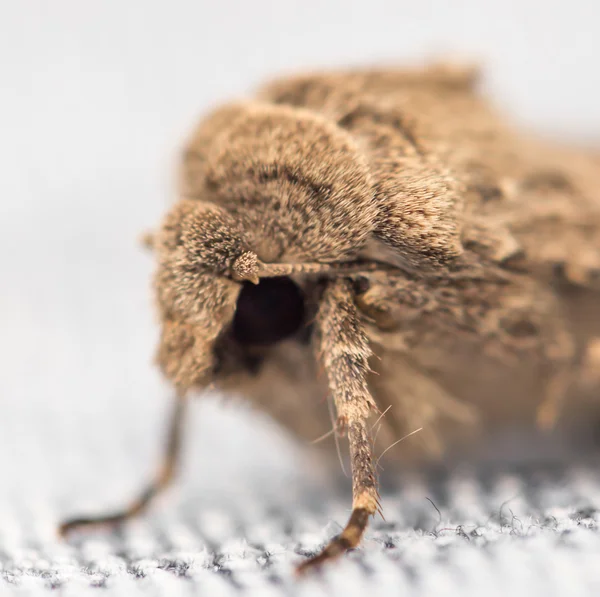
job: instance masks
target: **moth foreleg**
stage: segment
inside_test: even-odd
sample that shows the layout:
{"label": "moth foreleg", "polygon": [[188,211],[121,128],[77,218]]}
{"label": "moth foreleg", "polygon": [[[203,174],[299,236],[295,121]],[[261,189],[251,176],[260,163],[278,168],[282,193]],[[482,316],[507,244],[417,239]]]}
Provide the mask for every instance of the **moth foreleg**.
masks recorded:
{"label": "moth foreleg", "polygon": [[351,286],[347,280],[336,280],[325,290],[317,320],[321,338],[319,358],[327,373],[329,387],[335,403],[340,427],[347,430],[351,460],[353,493],[352,514],[342,533],[330,541],[323,551],[300,565],[298,571],[303,572],[338,556],[358,545],[367,526],[369,516],[375,514],[379,508],[377,485],[373,455],[371,432],[367,422],[375,404],[367,386],[368,362],[371,351],[356,308],[353,301]]}
{"label": "moth foreleg", "polygon": [[118,525],[139,514],[147,508],[158,494],[162,492],[171,482],[175,475],[181,451],[183,420],[184,422],[187,399],[183,397],[178,397],[170,421],[166,449],[157,473],[154,479],[131,504],[122,510],[113,513],[87,517],[79,517],[70,519],[62,523],[59,528],[60,535],[65,536],[71,532],[85,527],[96,526],[113,526]]}

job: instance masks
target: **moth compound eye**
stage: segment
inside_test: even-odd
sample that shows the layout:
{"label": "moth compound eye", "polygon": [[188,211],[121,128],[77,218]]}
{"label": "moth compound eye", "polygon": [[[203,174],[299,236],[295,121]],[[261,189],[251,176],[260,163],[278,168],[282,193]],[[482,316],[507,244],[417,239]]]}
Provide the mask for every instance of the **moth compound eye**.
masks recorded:
{"label": "moth compound eye", "polygon": [[233,322],[233,336],[238,343],[245,345],[264,346],[274,344],[295,334],[302,326],[305,316],[304,296],[299,286],[287,277],[275,277],[273,278],[264,278],[256,285],[249,282],[245,282],[238,299],[237,306]]}

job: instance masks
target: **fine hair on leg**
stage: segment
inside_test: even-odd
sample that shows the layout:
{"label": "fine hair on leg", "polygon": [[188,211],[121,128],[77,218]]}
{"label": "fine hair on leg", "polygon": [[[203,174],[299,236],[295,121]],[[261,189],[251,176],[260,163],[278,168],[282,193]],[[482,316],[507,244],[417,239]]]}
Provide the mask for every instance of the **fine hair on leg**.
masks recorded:
{"label": "fine hair on leg", "polygon": [[372,354],[353,299],[350,282],[346,279],[337,279],[326,288],[316,322],[320,333],[319,358],[325,369],[337,412],[339,426],[347,430],[351,462],[353,499],[351,516],[341,534],[333,538],[320,553],[304,562],[298,568],[298,572],[302,573],[342,554],[358,545],[367,526],[369,516],[379,511],[379,500],[373,454],[371,432],[368,423],[369,416],[376,407],[367,385],[367,375],[369,371],[368,359]]}
{"label": "fine hair on leg", "polygon": [[59,528],[59,534],[64,537],[73,531],[92,526],[116,526],[139,514],[149,507],[151,503],[173,480],[179,461],[181,450],[183,424],[188,399],[184,396],[177,396],[175,405],[170,421],[165,451],[158,471],[154,479],[131,504],[122,510],[113,513],[87,517],[78,517],[70,519],[62,523]]}

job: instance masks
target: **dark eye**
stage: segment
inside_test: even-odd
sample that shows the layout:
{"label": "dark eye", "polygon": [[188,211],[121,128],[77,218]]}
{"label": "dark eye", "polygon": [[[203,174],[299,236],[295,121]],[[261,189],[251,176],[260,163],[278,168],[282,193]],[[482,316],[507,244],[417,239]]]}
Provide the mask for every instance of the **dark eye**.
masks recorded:
{"label": "dark eye", "polygon": [[239,296],[236,311],[233,322],[233,337],[240,343],[244,345],[271,345],[295,334],[303,325],[305,314],[304,298],[301,290],[297,284],[287,277],[263,278],[259,284],[245,283]]}

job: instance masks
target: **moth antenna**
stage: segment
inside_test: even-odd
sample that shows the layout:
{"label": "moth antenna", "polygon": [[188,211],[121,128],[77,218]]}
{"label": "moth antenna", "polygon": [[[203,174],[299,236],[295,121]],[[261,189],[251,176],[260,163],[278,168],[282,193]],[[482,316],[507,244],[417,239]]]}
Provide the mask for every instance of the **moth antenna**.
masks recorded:
{"label": "moth antenna", "polygon": [[237,281],[249,281],[257,285],[259,282],[260,263],[256,254],[250,251],[246,251],[239,256],[234,262],[232,266],[232,278]]}
{"label": "moth antenna", "polygon": [[263,263],[253,251],[244,251],[234,262],[231,268],[231,278],[236,281],[249,281],[257,285],[261,278],[288,276],[296,274],[322,274],[345,275],[353,273],[361,273],[394,269],[389,265],[376,262],[366,262],[356,261],[337,263]]}
{"label": "moth antenna", "polygon": [[357,273],[387,270],[392,269],[390,266],[375,262],[363,262],[357,261],[337,263],[265,263],[258,261],[258,267],[257,272],[260,277],[270,277],[287,276],[297,274],[324,274],[345,275],[353,273]]}

